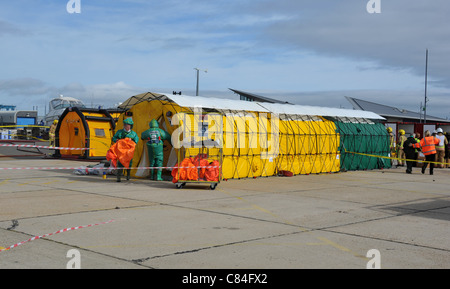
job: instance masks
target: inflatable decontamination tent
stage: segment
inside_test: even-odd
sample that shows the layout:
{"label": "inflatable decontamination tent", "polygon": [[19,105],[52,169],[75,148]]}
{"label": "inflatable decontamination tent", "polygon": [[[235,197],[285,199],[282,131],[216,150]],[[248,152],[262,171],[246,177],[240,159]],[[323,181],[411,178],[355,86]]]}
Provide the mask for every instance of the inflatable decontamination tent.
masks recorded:
{"label": "inflatable decontamination tent", "polygon": [[[220,153],[221,172],[224,179],[272,176],[284,171],[294,174],[305,174],[338,172],[341,168],[341,136],[334,120],[328,118],[346,117],[371,120],[373,123],[384,119],[372,112],[294,105],[251,102],[237,100],[154,93],[149,92],[131,97],[118,107],[124,111],[117,123],[117,129],[121,128],[123,118],[131,117],[135,123],[133,129],[139,136],[148,129],[150,120],[155,119],[160,123],[159,127],[169,132],[172,136],[172,145],[165,142],[164,155],[164,167],[173,167],[181,162],[180,152],[185,145],[208,139],[219,145]],[[148,167],[148,159],[144,141],[140,141],[136,147],[133,163],[140,167]],[[148,170],[144,169],[132,170],[132,174],[138,177],[148,176]],[[219,154],[212,150],[217,157]]]}
{"label": "inflatable decontamination tent", "polygon": [[115,128],[115,121],[113,117],[107,110],[101,109],[80,108],[74,107],[72,108],[67,108],[60,117],[56,130],[56,146],[67,148],[82,148],[87,150],[66,150],[62,149],[56,151],[55,156],[66,157],[74,157],[90,159],[105,159],[106,153],[111,145],[111,141]]}

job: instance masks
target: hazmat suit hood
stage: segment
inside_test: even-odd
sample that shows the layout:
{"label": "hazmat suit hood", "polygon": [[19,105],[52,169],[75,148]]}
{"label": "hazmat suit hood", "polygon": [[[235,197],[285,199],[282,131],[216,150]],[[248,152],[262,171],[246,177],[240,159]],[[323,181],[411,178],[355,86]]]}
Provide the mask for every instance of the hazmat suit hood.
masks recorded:
{"label": "hazmat suit hood", "polygon": [[154,118],[149,124],[150,128],[159,128],[159,124]]}
{"label": "hazmat suit hood", "polygon": [[123,120],[123,124],[127,124],[131,126],[130,130],[131,129],[132,131],[134,124],[134,123],[132,119],[130,118],[125,119]]}

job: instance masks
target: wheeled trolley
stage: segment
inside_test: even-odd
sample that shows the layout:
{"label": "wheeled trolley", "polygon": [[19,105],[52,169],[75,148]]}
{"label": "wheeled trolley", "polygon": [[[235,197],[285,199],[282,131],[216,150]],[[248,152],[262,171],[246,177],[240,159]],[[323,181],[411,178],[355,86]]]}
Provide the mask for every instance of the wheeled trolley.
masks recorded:
{"label": "wheeled trolley", "polygon": [[177,158],[177,166],[172,173],[177,190],[183,188],[187,183],[204,184],[208,184],[210,189],[214,190],[220,182],[222,178],[222,148],[218,133],[212,133],[211,127],[221,127],[222,115],[215,113],[201,114],[183,113],[180,122],[180,127],[183,132],[183,139],[182,146],[178,149]]}

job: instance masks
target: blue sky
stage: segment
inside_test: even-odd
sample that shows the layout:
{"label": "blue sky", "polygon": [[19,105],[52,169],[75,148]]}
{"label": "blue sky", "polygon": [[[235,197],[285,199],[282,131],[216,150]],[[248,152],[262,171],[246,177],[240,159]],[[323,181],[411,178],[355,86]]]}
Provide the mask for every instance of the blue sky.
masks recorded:
{"label": "blue sky", "polygon": [[195,95],[196,68],[207,69],[208,73],[200,72],[200,95],[238,99],[228,88],[242,90],[299,104],[351,108],[344,95],[416,111],[424,100],[425,51],[429,49],[428,115],[450,117],[450,3],[446,0],[381,0],[381,14],[371,14],[366,11],[367,0],[331,0],[168,0],[164,1],[142,0],[80,0],[81,13],[70,14],[65,8],[69,0],[16,0],[0,2],[0,103],[16,105],[18,109],[30,109],[38,105],[41,114],[50,99],[61,94],[81,99],[88,105],[111,107],[133,95],[147,91],[164,92],[181,91],[186,94]]}

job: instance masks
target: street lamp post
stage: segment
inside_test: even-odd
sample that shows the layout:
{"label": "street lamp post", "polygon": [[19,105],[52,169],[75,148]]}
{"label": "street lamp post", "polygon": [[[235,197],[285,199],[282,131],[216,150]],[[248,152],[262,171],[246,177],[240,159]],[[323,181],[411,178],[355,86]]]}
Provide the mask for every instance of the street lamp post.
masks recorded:
{"label": "street lamp post", "polygon": [[[193,69],[197,71],[197,79],[196,92],[196,96],[199,96],[199,71],[202,69],[196,68]],[[207,72],[207,70],[201,70],[204,71],[206,74]]]}
{"label": "street lamp post", "polygon": [[424,124],[426,124],[427,118],[427,104],[428,100],[427,95],[427,85],[428,67],[428,48],[426,51],[426,59],[425,76],[425,91],[424,108]]}

